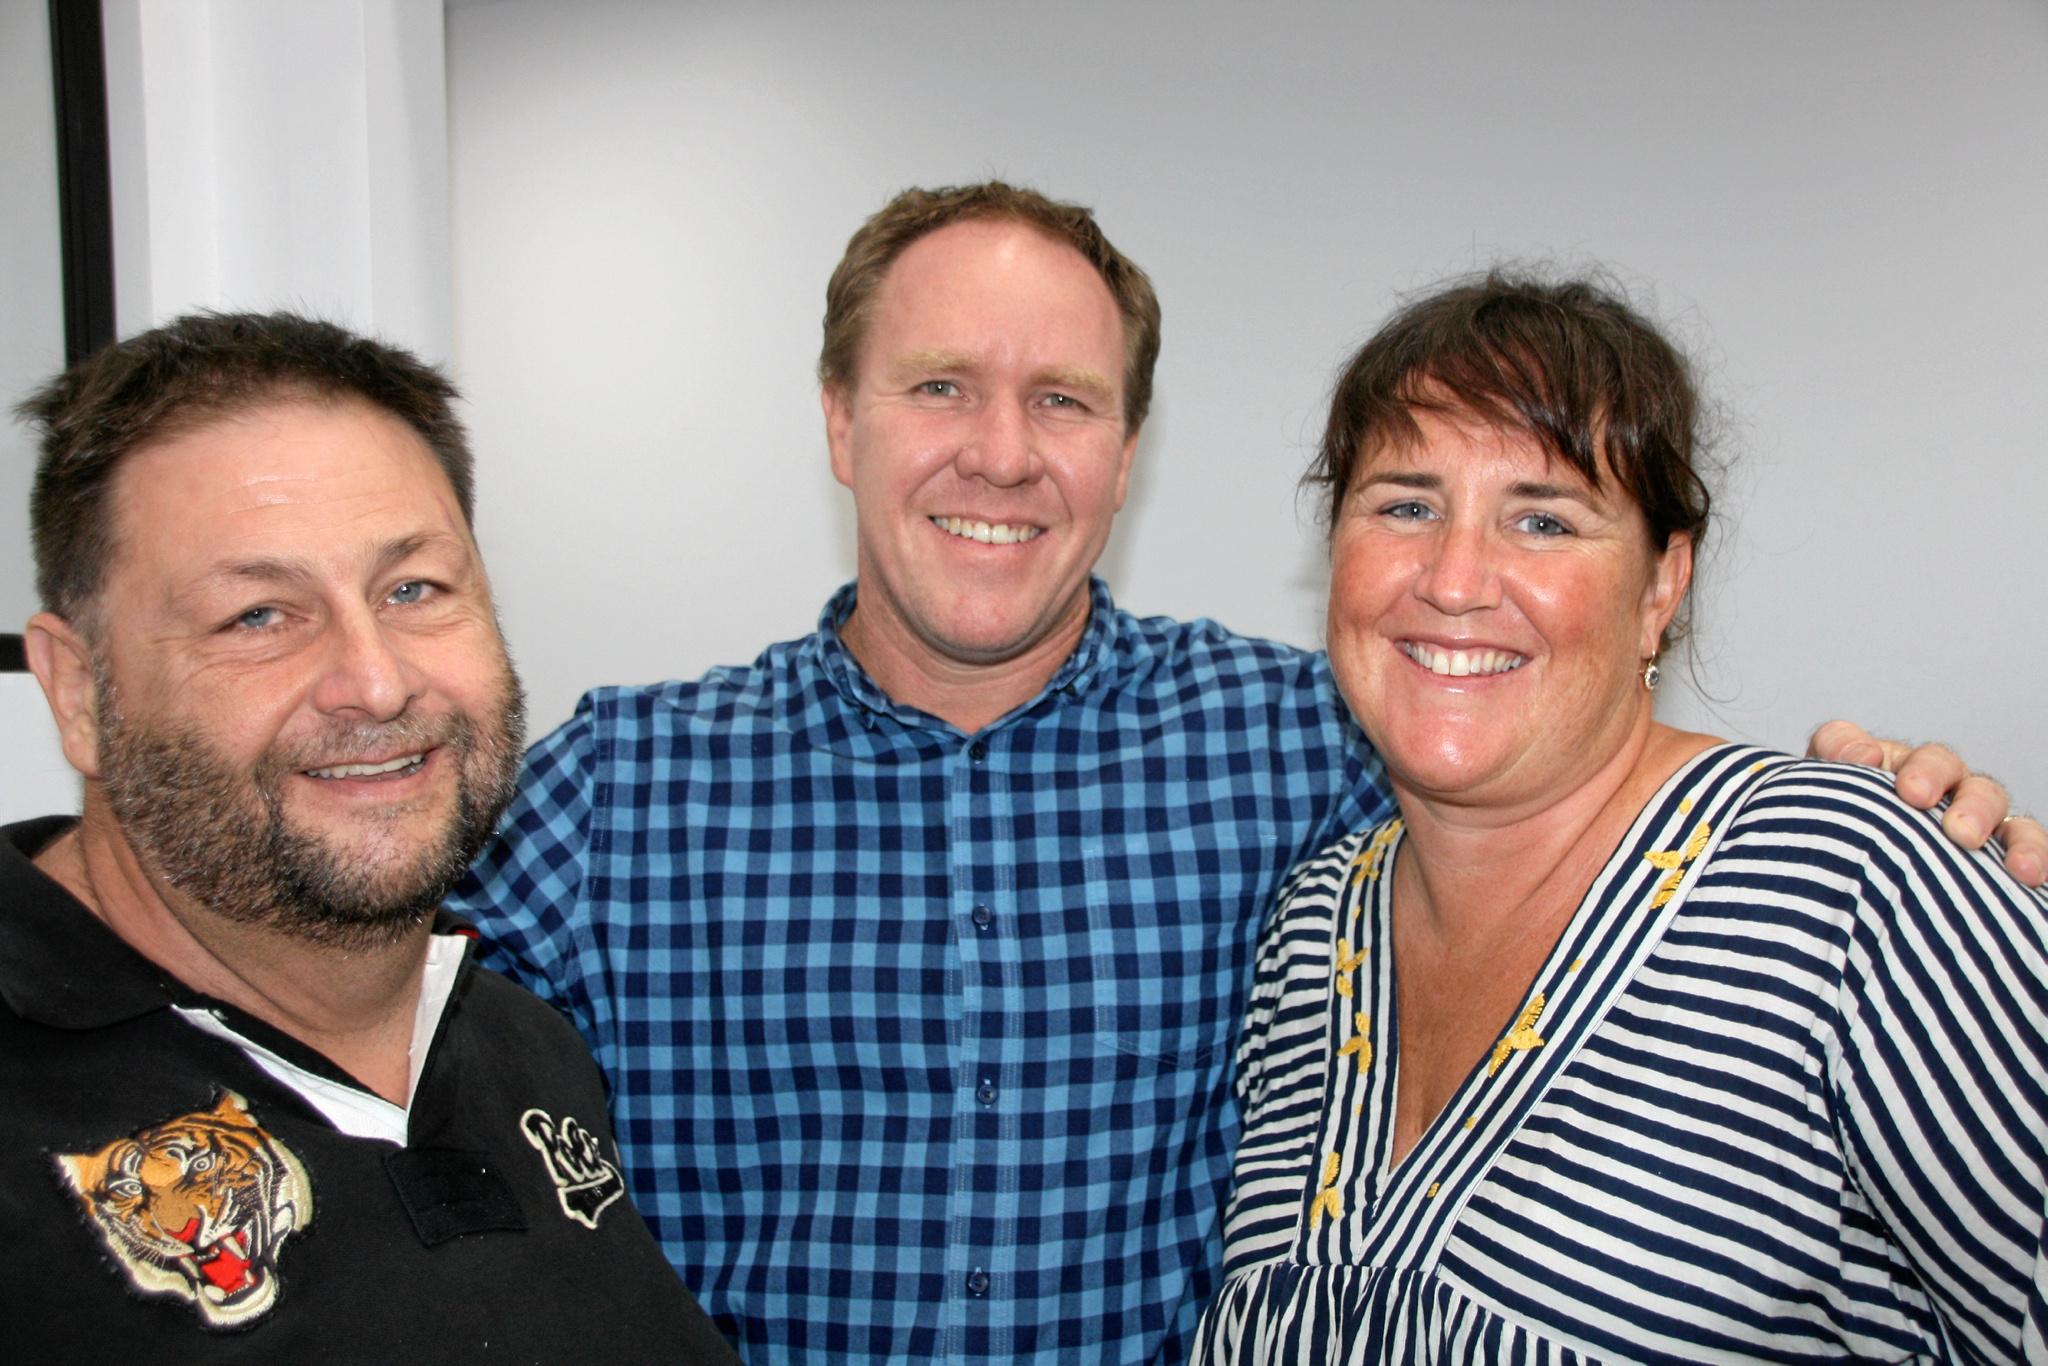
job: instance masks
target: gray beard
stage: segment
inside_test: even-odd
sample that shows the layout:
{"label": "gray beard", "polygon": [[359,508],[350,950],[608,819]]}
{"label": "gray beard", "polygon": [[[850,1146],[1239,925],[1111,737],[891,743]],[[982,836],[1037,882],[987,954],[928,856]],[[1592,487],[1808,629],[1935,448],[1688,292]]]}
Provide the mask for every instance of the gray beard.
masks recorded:
{"label": "gray beard", "polygon": [[[525,717],[524,693],[508,663],[498,701],[482,719],[459,713],[427,721],[409,712],[388,723],[337,726],[315,740],[266,750],[251,772],[230,767],[195,729],[181,727],[145,728],[122,717],[117,691],[104,668],[96,668],[100,785],[127,841],[146,867],[205,910],[235,923],[260,926],[324,947],[361,951],[394,943],[426,920],[480,852],[517,786]],[[415,841],[400,857],[374,864],[352,862],[314,833],[293,827],[283,810],[282,783],[288,776],[332,753],[437,747],[456,764],[457,794],[438,831],[421,831],[417,814],[402,826],[395,819],[376,838],[393,843]]]}

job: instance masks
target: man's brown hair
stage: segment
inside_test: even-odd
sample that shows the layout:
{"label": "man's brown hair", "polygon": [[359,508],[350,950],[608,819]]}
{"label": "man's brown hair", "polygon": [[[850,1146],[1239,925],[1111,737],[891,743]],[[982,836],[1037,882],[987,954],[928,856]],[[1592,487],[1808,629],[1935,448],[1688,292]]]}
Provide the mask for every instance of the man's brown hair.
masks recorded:
{"label": "man's brown hair", "polygon": [[945,226],[962,221],[1011,221],[1024,224],[1074,248],[1094,267],[1116,303],[1122,319],[1125,355],[1123,398],[1126,433],[1137,431],[1148,413],[1154,370],[1160,347],[1160,309],[1147,275],[1109,242],[1087,207],[1053,200],[1035,191],[992,180],[972,185],[934,189],[912,188],[899,193],[855,232],[828,284],[818,376],[826,387],[853,388],[876,293],[892,264],[914,241]]}
{"label": "man's brown hair", "polygon": [[39,453],[31,493],[30,520],[38,589],[43,607],[91,634],[94,605],[115,546],[109,495],[121,464],[143,446],[280,401],[359,399],[391,414],[415,429],[449,480],[466,522],[473,520],[472,460],[463,426],[452,411],[458,391],[441,373],[406,351],[355,335],[336,325],[286,312],[266,313],[194,313],[102,349],[63,372],[24,401],[16,412],[40,431]]}

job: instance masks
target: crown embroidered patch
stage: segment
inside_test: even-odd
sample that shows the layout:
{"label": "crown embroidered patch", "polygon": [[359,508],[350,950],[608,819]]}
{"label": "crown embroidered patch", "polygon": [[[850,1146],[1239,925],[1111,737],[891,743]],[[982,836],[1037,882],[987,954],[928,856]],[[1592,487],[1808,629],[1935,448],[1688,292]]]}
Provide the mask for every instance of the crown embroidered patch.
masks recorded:
{"label": "crown embroidered patch", "polygon": [[58,1172],[85,1210],[115,1264],[141,1294],[176,1297],[193,1305],[204,1326],[219,1329],[247,1327],[273,1308],[279,1293],[277,1254],[287,1238],[312,1223],[311,1186],[300,1160],[251,1118],[241,1095],[224,1090],[212,1109],[185,1114],[139,1130],[90,1153],[52,1155]]}
{"label": "crown embroidered patch", "polygon": [[624,1183],[618,1167],[604,1156],[599,1140],[572,1117],[564,1116],[558,1123],[543,1110],[530,1108],[521,1116],[520,1127],[529,1144],[540,1152],[565,1215],[591,1229],[596,1229],[602,1212],[624,1194]]}

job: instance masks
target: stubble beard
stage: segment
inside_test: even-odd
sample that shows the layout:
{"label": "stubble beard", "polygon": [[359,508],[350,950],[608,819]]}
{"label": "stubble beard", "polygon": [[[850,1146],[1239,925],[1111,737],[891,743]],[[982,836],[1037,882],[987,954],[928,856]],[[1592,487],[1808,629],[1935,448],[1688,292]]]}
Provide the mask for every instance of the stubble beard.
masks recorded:
{"label": "stubble beard", "polygon": [[[459,711],[427,719],[409,711],[389,723],[344,725],[265,750],[252,771],[229,764],[195,728],[140,723],[123,716],[118,692],[104,667],[96,667],[101,789],[127,841],[146,867],[206,911],[238,924],[261,926],[324,947],[356,952],[395,943],[427,919],[481,850],[517,786],[525,721],[524,692],[508,660],[490,710],[479,718]],[[369,814],[374,826],[355,847],[336,847],[316,832],[295,827],[284,810],[283,784],[290,776],[337,754],[437,749],[455,765],[456,792],[449,812],[386,811]],[[438,830],[421,828],[438,815]]]}

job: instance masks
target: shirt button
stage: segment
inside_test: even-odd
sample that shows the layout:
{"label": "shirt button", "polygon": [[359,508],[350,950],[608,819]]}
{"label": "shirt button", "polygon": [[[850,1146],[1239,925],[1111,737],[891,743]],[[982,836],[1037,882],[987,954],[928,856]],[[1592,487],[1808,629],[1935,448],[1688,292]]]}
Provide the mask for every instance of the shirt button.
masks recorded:
{"label": "shirt button", "polygon": [[978,740],[970,745],[969,756],[973,762],[980,763],[985,759],[987,751],[985,743]]}
{"label": "shirt button", "polygon": [[976,905],[971,912],[971,918],[976,928],[985,930],[991,925],[993,918],[992,912],[987,905]]}
{"label": "shirt button", "polygon": [[980,1081],[975,1093],[976,1098],[982,1105],[987,1106],[992,1105],[998,1097],[998,1089],[991,1080],[985,1078]]}
{"label": "shirt button", "polygon": [[985,1296],[990,1286],[990,1278],[984,1270],[976,1268],[967,1275],[965,1284],[969,1295],[978,1298]]}

